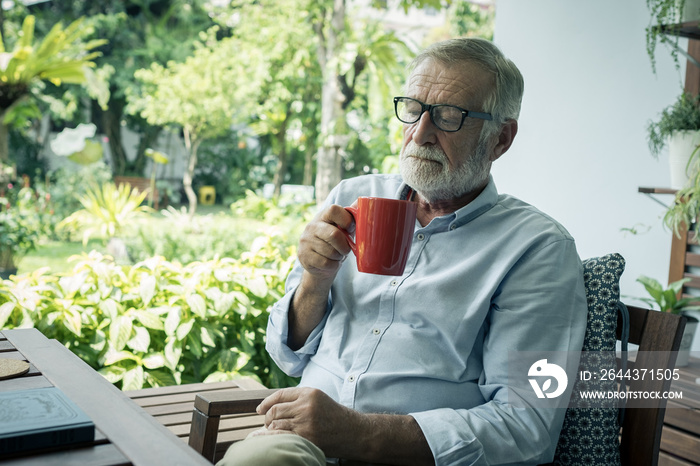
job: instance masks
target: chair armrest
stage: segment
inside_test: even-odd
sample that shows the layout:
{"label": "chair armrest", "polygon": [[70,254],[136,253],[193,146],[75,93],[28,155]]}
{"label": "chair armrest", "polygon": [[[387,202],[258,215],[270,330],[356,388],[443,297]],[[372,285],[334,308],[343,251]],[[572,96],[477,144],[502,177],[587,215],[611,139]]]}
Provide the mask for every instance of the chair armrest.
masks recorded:
{"label": "chair armrest", "polygon": [[194,407],[206,415],[211,416],[219,416],[229,414],[236,414],[253,413],[261,401],[278,390],[270,389],[246,390],[235,389],[229,391],[200,394],[196,395]]}
{"label": "chair armrest", "polygon": [[254,413],[256,408],[262,400],[276,391],[275,389],[266,389],[246,390],[237,389],[228,391],[197,394],[195,400],[188,444],[210,461],[214,461],[220,419],[222,415]]}

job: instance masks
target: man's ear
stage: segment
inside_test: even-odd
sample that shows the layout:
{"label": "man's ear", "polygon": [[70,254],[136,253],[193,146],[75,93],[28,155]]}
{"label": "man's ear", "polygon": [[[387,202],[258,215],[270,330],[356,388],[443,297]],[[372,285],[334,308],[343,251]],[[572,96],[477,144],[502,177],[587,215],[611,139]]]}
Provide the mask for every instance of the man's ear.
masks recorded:
{"label": "man's ear", "polygon": [[517,133],[518,129],[518,125],[517,120],[509,119],[503,125],[500,132],[497,137],[498,138],[491,155],[490,159],[492,162],[496,160],[510,148]]}

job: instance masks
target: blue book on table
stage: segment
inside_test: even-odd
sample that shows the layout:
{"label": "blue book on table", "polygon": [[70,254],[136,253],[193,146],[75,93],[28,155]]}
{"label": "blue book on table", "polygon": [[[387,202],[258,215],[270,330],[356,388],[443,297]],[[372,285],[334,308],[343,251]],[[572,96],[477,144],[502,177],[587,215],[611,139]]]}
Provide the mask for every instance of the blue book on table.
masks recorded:
{"label": "blue book on table", "polygon": [[95,426],[88,416],[59,389],[55,387],[0,392],[0,457],[7,454],[85,442],[94,441]]}

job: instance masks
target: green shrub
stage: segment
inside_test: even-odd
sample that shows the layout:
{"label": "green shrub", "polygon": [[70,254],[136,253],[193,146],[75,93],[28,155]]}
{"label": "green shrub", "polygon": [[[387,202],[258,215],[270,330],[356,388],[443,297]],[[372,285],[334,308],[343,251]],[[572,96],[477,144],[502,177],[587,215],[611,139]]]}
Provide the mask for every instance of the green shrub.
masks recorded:
{"label": "green shrub", "polygon": [[50,227],[51,223],[47,197],[29,187],[18,188],[11,184],[7,184],[0,192],[0,269],[13,269],[25,254],[35,249],[38,242],[50,236]]}
{"label": "green shrub", "polygon": [[51,206],[59,220],[63,219],[83,207],[78,199],[85,195],[91,186],[96,185],[102,185],[111,181],[112,177],[109,167],[103,163],[99,162],[84,166],[74,164],[59,169],[52,173],[51,182],[48,187],[51,199]]}
{"label": "green shrub", "polygon": [[296,203],[283,198],[278,202],[263,198],[248,190],[247,196],[231,205],[231,214],[219,213],[190,217],[185,206],[179,210],[172,207],[160,211],[163,217],[142,223],[135,229],[136,235],[130,238],[125,238],[130,257],[135,260],[140,260],[157,255],[182,264],[197,260],[209,260],[215,257],[226,257],[237,258],[245,251],[249,250],[252,241],[266,229],[271,227],[285,232],[284,237],[277,235],[278,246],[287,247],[296,245],[303,228],[310,219],[313,212],[313,205]]}
{"label": "green shrub", "polygon": [[[143,260],[149,257],[162,256],[170,261],[176,261],[183,264],[195,261],[211,260],[217,256],[221,258],[228,257],[236,258],[249,248],[254,239],[261,234],[258,230],[268,226],[261,222],[253,222],[237,219],[223,213],[202,215],[198,214],[191,219],[185,206],[179,210],[168,206],[168,210],[161,210],[162,218],[153,218],[149,221],[141,223],[135,230],[136,235],[125,239],[130,257],[134,260]],[[289,239],[295,244],[295,239]]]}
{"label": "green shrub", "polygon": [[92,185],[85,194],[78,197],[83,208],[75,212],[60,222],[57,226],[59,230],[64,229],[71,232],[83,231],[83,244],[86,244],[94,234],[106,240],[115,237],[119,237],[138,220],[146,218],[146,214],[152,212],[152,208],[141,205],[148,194],[148,191],[139,192],[137,188],[133,188],[127,183],[117,186],[112,182],[108,182],[101,185]]}
{"label": "green shrub", "polygon": [[292,235],[298,237],[304,227],[311,219],[315,211],[314,204],[310,204],[295,202],[293,198],[289,197],[281,196],[279,200],[269,199],[263,197],[251,191],[246,191],[246,197],[235,202],[229,206],[235,218],[243,218],[263,220],[265,223],[284,228],[292,233]]}
{"label": "green shrub", "polygon": [[243,376],[255,377],[268,387],[291,386],[295,381],[282,373],[271,360],[264,348],[269,307],[282,296],[284,282],[294,260],[295,248],[280,246],[280,237],[273,232],[255,239],[250,250],[237,259],[215,259],[182,266],[159,257],[151,258],[131,266],[116,265],[111,259],[94,251],[75,258],[77,262],[71,273],[51,275],[44,269],[0,282],[0,328],[35,327],[48,337],[57,339],[113,383],[124,389],[230,379]]}

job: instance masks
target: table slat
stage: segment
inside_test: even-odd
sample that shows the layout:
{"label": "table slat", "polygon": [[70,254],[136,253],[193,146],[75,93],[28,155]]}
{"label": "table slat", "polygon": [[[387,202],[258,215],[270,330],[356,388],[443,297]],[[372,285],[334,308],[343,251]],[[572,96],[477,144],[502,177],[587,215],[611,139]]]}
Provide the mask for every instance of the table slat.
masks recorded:
{"label": "table slat", "polygon": [[132,464],[119,450],[114,444],[104,444],[91,447],[52,452],[27,457],[23,457],[2,461],[3,466],[55,466],[78,465],[103,466],[128,466]]}

